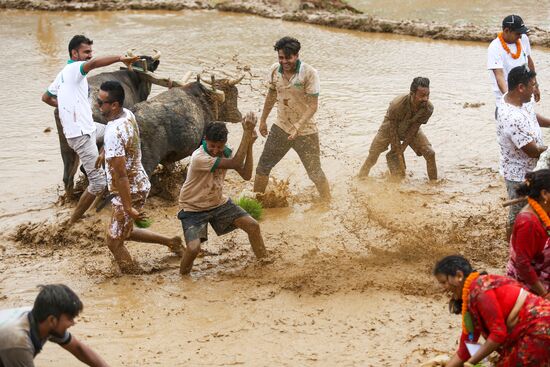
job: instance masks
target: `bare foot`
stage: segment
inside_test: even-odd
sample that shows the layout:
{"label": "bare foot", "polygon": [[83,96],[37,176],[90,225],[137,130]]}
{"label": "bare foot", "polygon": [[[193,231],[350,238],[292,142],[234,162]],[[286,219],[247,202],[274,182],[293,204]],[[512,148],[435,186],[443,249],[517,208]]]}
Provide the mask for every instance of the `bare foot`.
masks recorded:
{"label": "bare foot", "polygon": [[169,246],[168,244],[168,246],[171,251],[175,254],[181,257],[183,254],[184,250],[183,243],[181,237],[177,236],[176,236],[171,239]]}

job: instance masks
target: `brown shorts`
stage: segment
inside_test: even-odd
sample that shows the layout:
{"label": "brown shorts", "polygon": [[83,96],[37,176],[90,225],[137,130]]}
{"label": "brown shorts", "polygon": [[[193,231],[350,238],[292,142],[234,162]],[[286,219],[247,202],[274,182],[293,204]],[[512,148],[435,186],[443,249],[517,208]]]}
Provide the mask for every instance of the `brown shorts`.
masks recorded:
{"label": "brown shorts", "polygon": [[[132,232],[134,221],[124,210],[121,199],[119,195],[115,195],[111,200],[112,212],[111,220],[108,229],[108,236],[115,240],[124,240],[128,238]],[[131,193],[132,207],[139,211],[143,208],[148,194],[148,192]]]}
{"label": "brown shorts", "polygon": [[[416,154],[418,156],[422,156],[426,154],[429,154],[434,152],[431,144],[424,133],[419,129],[415,137],[410,144],[410,146]],[[371,144],[369,151],[374,154],[378,155],[387,150],[391,142],[390,135],[388,132],[379,130]]]}

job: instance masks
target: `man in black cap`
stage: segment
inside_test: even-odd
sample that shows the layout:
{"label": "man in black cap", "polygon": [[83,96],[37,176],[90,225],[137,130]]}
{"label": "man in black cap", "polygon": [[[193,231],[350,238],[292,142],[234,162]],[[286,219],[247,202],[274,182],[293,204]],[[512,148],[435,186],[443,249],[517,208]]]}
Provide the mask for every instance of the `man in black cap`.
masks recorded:
{"label": "man in black cap", "polygon": [[[487,65],[493,84],[493,89],[496,99],[497,108],[501,101],[502,97],[508,90],[507,82],[508,74],[514,67],[526,65],[530,71],[535,71],[535,66],[531,56],[531,49],[529,39],[527,35],[529,30],[525,25],[521,17],[517,15],[510,15],[505,17],[502,23],[502,31],[498,35],[491,43],[488,49],[488,61]],[[538,102],[540,98],[540,94],[538,84],[534,91],[534,99]]]}

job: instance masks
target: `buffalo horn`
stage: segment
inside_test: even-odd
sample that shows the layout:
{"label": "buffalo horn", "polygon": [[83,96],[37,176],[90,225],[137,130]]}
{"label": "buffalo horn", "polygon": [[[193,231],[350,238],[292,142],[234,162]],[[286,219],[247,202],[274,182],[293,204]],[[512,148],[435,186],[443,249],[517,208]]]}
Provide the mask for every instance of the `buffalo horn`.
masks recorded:
{"label": "buffalo horn", "polygon": [[126,53],[127,56],[130,57],[135,57],[134,51],[136,50],[134,49],[128,49]]}
{"label": "buffalo horn", "polygon": [[153,49],[154,53],[155,52],[153,56],[152,55],[152,59],[155,61],[160,59],[159,58],[161,57],[161,52],[157,50]]}
{"label": "buffalo horn", "polygon": [[230,79],[228,82],[229,85],[233,86],[239,83],[240,82],[241,82],[245,75],[244,74],[242,75],[237,79]]}

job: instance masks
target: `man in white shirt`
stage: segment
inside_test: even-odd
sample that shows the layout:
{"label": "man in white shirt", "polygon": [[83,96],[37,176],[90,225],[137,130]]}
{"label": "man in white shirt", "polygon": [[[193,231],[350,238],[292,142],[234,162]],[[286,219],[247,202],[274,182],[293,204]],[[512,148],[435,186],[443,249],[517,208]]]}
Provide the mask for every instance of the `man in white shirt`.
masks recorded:
{"label": "man in white shirt", "polygon": [[102,193],[106,184],[104,170],[100,167],[96,169],[95,164],[99,154],[96,143],[96,139],[102,140],[104,126],[93,121],[91,105],[89,99],[89,90],[86,76],[91,70],[118,62],[122,62],[128,66],[139,59],[138,57],[116,56],[108,56],[92,58],[92,47],[93,41],[82,35],[76,35],[71,40],[68,47],[70,58],[65,66],[42,96],[42,101],[53,107],[57,107],[64,134],[68,144],[77,154],[86,173],[89,183],[87,190],[83,193],[70,219],[70,224],[79,220],[93,202],[96,196]]}
{"label": "man in white shirt", "polygon": [[88,366],[107,367],[108,365],[98,354],[66,330],[75,324],[74,318],[82,311],[83,307],[82,303],[76,294],[68,287],[62,284],[40,285],[40,291],[36,298],[32,309],[25,307],[4,310],[0,310],[0,367],[34,367],[34,359],[41,351],[47,340],[58,344]]}
{"label": "man in white shirt", "polygon": [[[510,15],[505,17],[502,23],[502,31],[491,43],[488,48],[488,56],[487,67],[489,71],[497,106],[502,96],[508,91],[507,80],[508,74],[512,68],[525,65],[531,71],[535,71],[535,66],[531,54],[531,49],[529,39],[527,35],[529,30],[525,25],[521,17],[517,15]],[[540,98],[540,93],[538,87],[533,91],[536,103]]]}
{"label": "man in white shirt", "polygon": [[[497,138],[500,148],[500,172],[505,180],[509,198],[513,199],[517,197],[516,186],[524,181],[526,173],[534,169],[541,153],[547,149],[543,142],[540,127],[550,127],[550,120],[535,113],[534,106],[533,93],[537,86],[536,79],[536,72],[528,70],[526,66],[519,66],[512,69],[508,76],[508,92],[504,95],[499,103],[497,113]],[[510,207],[508,222],[508,237],[516,216],[525,203],[519,203]]]}

